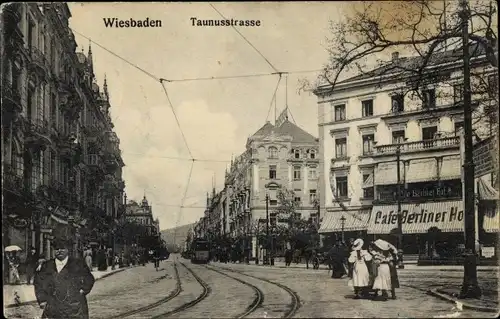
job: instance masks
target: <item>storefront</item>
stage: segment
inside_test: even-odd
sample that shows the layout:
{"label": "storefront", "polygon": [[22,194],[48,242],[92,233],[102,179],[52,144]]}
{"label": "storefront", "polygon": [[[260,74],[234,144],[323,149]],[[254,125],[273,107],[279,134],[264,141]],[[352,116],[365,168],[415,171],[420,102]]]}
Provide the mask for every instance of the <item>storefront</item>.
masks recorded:
{"label": "storefront", "polygon": [[500,217],[498,204],[499,198],[499,192],[491,186],[491,181],[489,181],[483,177],[477,180],[478,208],[479,240],[481,244],[480,255],[482,259],[487,260],[491,259],[493,262],[498,259],[500,245],[499,241],[500,225]]}
{"label": "storefront", "polygon": [[332,211],[325,212],[320,228],[318,232],[324,240],[321,241],[327,246],[333,245],[338,240],[343,240],[347,243],[350,238],[356,239],[357,237],[365,238],[369,219],[372,208],[365,208],[358,210]]}

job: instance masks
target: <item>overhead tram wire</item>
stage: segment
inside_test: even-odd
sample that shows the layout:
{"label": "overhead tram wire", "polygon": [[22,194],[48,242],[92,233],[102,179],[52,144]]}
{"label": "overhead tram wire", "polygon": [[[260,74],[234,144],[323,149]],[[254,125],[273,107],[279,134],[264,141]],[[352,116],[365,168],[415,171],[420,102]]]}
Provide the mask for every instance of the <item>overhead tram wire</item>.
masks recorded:
{"label": "overhead tram wire", "polygon": [[[191,164],[189,174],[187,180],[186,186],[184,192],[181,202],[180,208],[178,212],[176,224],[176,226],[179,224],[182,213],[183,207],[184,209],[184,204],[187,197],[187,194],[189,187],[192,175],[194,164],[195,160],[193,159]],[[174,238],[176,235],[176,233],[174,233]]]}
{"label": "overhead tram wire", "polygon": [[[193,161],[193,159],[191,158],[174,157],[166,156],[158,156],[146,155],[138,153],[133,153],[123,152],[122,155],[140,156],[143,158],[156,158],[172,160],[185,161]],[[213,162],[228,163],[231,161],[229,160],[206,159],[195,159],[196,162]]]}
{"label": "overhead tram wire", "polygon": [[189,153],[189,154],[193,161],[194,162],[195,160],[190,149],[186,138],[179,121],[174,107],[169,96],[163,80],[164,79],[160,79],[160,82],[167,98],[170,107],[172,111],[184,141],[186,147]]}
{"label": "overhead tram wire", "polygon": [[[278,73],[279,72],[267,58],[241,33],[240,32],[236,27],[232,26],[232,27],[248,44],[265,60],[271,67],[274,71]],[[209,4],[224,20],[228,20],[227,19],[215,6],[210,3]]]}
{"label": "overhead tram wire", "polygon": [[160,78],[156,76],[142,68],[126,59],[119,55],[113,52],[112,50],[108,49],[102,45],[92,40],[88,37],[79,32],[72,28],[68,28],[71,30],[75,33],[90,41],[92,43],[116,57],[123,61],[142,72],[157,81],[160,82]]}

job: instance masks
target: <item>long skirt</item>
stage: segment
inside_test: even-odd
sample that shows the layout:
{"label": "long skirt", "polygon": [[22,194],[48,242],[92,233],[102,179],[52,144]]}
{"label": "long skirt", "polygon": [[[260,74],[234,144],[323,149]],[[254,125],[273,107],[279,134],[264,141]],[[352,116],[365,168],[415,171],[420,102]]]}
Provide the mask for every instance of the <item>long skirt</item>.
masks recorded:
{"label": "long skirt", "polygon": [[397,270],[395,265],[391,263],[390,265],[391,281],[391,287],[394,288],[400,288],[399,280],[398,277]]}
{"label": "long skirt", "polygon": [[385,264],[380,264],[378,268],[378,272],[373,285],[373,289],[386,290],[391,290],[391,274],[389,265],[384,263]]}
{"label": "long skirt", "polygon": [[366,263],[363,261],[358,261],[353,264],[352,276],[353,282],[353,286],[356,287],[366,287],[370,285],[370,276]]}

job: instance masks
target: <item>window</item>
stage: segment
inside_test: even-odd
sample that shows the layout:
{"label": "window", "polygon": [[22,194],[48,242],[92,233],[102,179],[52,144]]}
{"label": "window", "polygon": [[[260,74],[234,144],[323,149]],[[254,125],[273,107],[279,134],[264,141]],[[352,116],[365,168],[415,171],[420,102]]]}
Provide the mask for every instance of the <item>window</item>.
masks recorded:
{"label": "window", "polygon": [[372,134],[368,134],[370,135],[363,135],[362,139],[363,141],[363,155],[373,154],[374,135]]}
{"label": "window", "polygon": [[269,178],[272,179],[276,179],[276,165],[270,165],[269,168]]}
{"label": "window", "polygon": [[297,203],[300,203],[301,201],[301,197],[294,197],[294,201]]}
{"label": "window", "polygon": [[316,191],[315,189],[311,189],[310,191],[309,189],[309,200],[310,204],[313,204],[316,200]]}
{"label": "window", "polygon": [[53,126],[55,127],[57,122],[56,117],[57,119],[57,110],[56,95],[53,93],[52,92],[51,99],[51,107],[50,120]]}
{"label": "window", "polygon": [[28,48],[31,52],[34,42],[34,30],[35,26],[33,21],[30,19],[28,19],[28,38],[27,40],[28,44]]}
{"label": "window", "polygon": [[294,149],[294,157],[295,159],[299,159],[300,157],[300,150],[296,149],[295,151]]}
{"label": "window", "polygon": [[293,176],[294,180],[300,180],[301,178],[301,167],[299,166],[294,166],[293,171]]}
{"label": "window", "polygon": [[347,138],[337,138],[339,139],[335,139],[335,144],[336,158],[346,158],[347,156]]}
{"label": "window", "polygon": [[391,97],[392,107],[392,111],[393,113],[402,112],[404,111],[404,96],[401,94],[396,94]]}
{"label": "window", "polygon": [[27,117],[29,122],[31,122],[32,121],[33,113],[34,100],[35,94],[34,89],[30,87],[28,89],[27,109]]}
{"label": "window", "polygon": [[403,130],[399,130],[401,131],[394,131],[392,132],[392,136],[393,144],[397,144],[404,143],[405,141],[405,131]]}
{"label": "window", "polygon": [[310,215],[309,222],[311,222],[313,224],[318,224],[318,218],[316,213],[311,213]]}
{"label": "window", "polygon": [[278,152],[277,148],[273,147],[270,147],[268,150],[269,154],[269,158],[278,158]]}
{"label": "window", "polygon": [[316,157],[316,151],[314,150],[310,150],[310,154],[308,155],[310,155],[310,159],[315,159]]}
{"label": "window", "polygon": [[373,116],[373,100],[365,100],[367,101],[362,101],[362,116],[364,117]]}
{"label": "window", "polygon": [[345,108],[345,104],[341,105],[338,105],[334,107],[335,115],[335,121],[342,121],[346,120]]}
{"label": "window", "polygon": [[458,136],[458,133],[462,130],[463,130],[464,123],[462,122],[455,122],[454,126],[454,130],[455,136]]}
{"label": "window", "polygon": [[[372,187],[364,187],[363,190],[363,198],[366,199],[373,199],[374,197],[374,188]],[[363,174],[363,182],[366,183],[366,182],[370,176],[370,174]]]}
{"label": "window", "polygon": [[422,138],[423,140],[427,140],[434,139],[437,132],[437,127],[435,126],[431,127],[422,128]]}
{"label": "window", "polygon": [[308,179],[311,180],[316,180],[318,177],[317,172],[317,168],[315,167],[309,167],[308,172]]}
{"label": "window", "polygon": [[422,92],[422,96],[423,108],[434,108],[436,105],[436,101],[435,90],[433,89],[427,89],[429,90],[425,90]]}
{"label": "window", "polygon": [[270,206],[277,206],[277,200],[270,200],[269,203]]}
{"label": "window", "polygon": [[464,94],[463,88],[463,84],[459,83],[461,84],[457,84],[453,85],[453,93],[454,103],[459,103],[463,101],[463,92]]}
{"label": "window", "polygon": [[269,221],[270,225],[276,225],[277,218],[276,217],[276,213],[270,213],[269,215],[270,219]]}
{"label": "window", "polygon": [[343,176],[345,177],[337,177],[336,180],[336,195],[341,198],[347,198],[348,194],[348,187],[347,180],[347,176]]}

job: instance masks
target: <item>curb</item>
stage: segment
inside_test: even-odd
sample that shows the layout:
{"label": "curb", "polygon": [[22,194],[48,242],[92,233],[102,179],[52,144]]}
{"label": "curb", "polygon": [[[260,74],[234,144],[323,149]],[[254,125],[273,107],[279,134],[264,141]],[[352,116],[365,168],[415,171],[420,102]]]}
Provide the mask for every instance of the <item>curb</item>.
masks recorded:
{"label": "curb", "polygon": [[[28,301],[22,302],[18,304],[12,304],[4,305],[4,308],[14,308],[24,306],[32,305],[36,305],[37,304],[37,300],[30,300],[32,301]],[[128,268],[122,268],[124,269],[119,269],[111,273],[106,274],[101,277],[96,279],[96,281],[100,280],[113,275],[117,273],[121,272],[127,269]]]}
{"label": "curb", "polygon": [[499,309],[494,308],[490,307],[476,306],[458,299],[456,299],[452,297],[447,294],[440,292],[436,288],[434,289],[427,290],[427,293],[442,300],[455,304],[458,302],[462,303],[463,308],[482,312],[494,313],[498,313]]}

